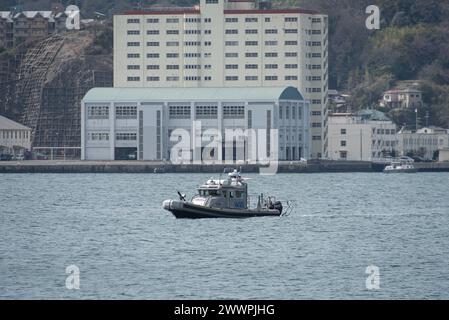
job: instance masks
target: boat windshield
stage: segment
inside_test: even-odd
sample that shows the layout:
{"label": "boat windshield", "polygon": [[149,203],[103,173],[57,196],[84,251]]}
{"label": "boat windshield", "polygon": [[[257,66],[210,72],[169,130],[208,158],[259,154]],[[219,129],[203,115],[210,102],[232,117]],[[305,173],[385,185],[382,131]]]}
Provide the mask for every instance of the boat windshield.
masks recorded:
{"label": "boat windshield", "polygon": [[221,191],[222,190],[208,190],[200,189],[199,191],[199,195],[202,196],[218,196],[222,194]]}

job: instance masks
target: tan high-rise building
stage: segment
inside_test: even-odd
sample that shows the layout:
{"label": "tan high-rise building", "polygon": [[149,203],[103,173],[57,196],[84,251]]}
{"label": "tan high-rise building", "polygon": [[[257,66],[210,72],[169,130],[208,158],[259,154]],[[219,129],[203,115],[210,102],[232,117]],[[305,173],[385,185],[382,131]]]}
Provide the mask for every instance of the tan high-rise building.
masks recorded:
{"label": "tan high-rise building", "polygon": [[[327,132],[328,50],[328,16],[310,10],[296,9],[273,9],[265,2],[256,3],[252,0],[200,0],[200,6],[189,8],[164,8],[141,11],[133,11],[114,16],[114,87],[272,87],[295,86],[310,103],[310,129],[312,158],[327,157]],[[287,108],[280,117],[289,117]]]}

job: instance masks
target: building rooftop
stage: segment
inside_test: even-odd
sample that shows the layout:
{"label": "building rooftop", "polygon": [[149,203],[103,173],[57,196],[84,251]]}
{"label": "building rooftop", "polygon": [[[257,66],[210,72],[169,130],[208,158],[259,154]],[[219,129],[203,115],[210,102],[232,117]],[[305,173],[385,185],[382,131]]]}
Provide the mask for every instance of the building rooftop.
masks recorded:
{"label": "building rooftop", "polygon": [[230,87],[224,88],[218,88],[94,88],[88,91],[82,101],[96,102],[113,101],[129,102],[150,101],[210,101],[222,100],[235,101],[247,100],[260,101],[291,100],[304,100],[302,95],[295,87]]}
{"label": "building rooftop", "polygon": [[9,119],[5,117],[0,115],[0,130],[31,130],[31,129],[21,124]]}
{"label": "building rooftop", "polygon": [[391,121],[391,119],[384,114],[386,113],[380,112],[382,111],[368,109],[364,109],[357,112],[356,111],[356,115],[362,117],[362,119],[366,120],[377,121]]}

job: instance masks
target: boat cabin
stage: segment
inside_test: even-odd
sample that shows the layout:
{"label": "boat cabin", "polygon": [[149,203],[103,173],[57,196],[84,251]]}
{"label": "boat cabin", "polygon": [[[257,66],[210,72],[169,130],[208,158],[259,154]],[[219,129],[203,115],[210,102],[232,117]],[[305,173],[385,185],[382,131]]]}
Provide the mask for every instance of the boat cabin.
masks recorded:
{"label": "boat cabin", "polygon": [[228,175],[228,179],[224,180],[218,179],[219,180],[210,179],[204,184],[198,188],[198,195],[193,197],[192,202],[194,204],[216,208],[246,209],[248,208],[247,199],[248,196],[247,191],[247,185],[243,180],[238,172],[234,171]]}

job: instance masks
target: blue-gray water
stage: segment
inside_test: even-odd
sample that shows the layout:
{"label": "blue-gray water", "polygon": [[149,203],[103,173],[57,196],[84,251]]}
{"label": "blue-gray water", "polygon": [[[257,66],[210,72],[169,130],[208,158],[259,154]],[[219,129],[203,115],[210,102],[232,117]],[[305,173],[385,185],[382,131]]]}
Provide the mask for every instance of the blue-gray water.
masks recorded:
{"label": "blue-gray water", "polygon": [[[345,174],[308,174],[265,176],[251,175],[250,193],[262,192],[297,201],[296,208],[289,217],[239,220],[177,220],[160,207],[164,199],[176,197],[176,190],[184,190],[191,196],[195,188],[211,175],[199,174],[0,174],[0,298],[35,298],[214,299],[230,298],[245,299],[320,299],[449,298],[449,173],[431,173],[387,175],[379,173],[349,173]],[[66,268],[70,264],[80,268],[80,290],[66,289]],[[380,268],[380,290],[366,289],[366,267],[372,265]]]}

